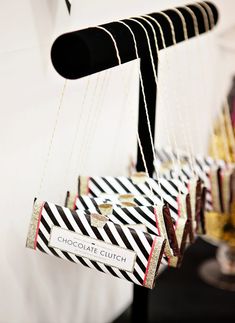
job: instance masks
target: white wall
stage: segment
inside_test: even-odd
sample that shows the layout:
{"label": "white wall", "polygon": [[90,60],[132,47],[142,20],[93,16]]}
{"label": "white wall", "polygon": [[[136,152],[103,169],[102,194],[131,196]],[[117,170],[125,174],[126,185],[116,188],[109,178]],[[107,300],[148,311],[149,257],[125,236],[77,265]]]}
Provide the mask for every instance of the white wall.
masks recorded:
{"label": "white wall", "polygon": [[[68,16],[64,2],[57,0],[23,0],[19,1],[9,0],[0,2],[0,184],[0,253],[1,257],[0,274],[0,323],[43,323],[108,322],[126,307],[131,300],[132,287],[129,283],[116,279],[25,249],[25,242],[33,199],[35,196],[62,204],[67,189],[75,190],[77,173],[94,174],[126,174],[130,156],[136,157],[135,131],[138,96],[138,62],[127,64],[121,69],[117,68],[90,77],[87,99],[83,105],[87,78],[76,81],[69,81],[60,113],[44,182],[39,195],[39,187],[64,81],[54,70],[50,61],[50,49],[53,39],[63,32],[183,4],[189,1],[121,0],[115,1],[101,0],[97,1],[73,0],[72,16]],[[234,69],[234,50],[223,50],[218,45],[219,35],[224,32],[222,40],[230,45],[232,34],[226,31],[233,25],[234,0],[216,0],[222,12],[217,32],[183,43],[160,54],[159,87],[159,99],[156,136],[158,144],[167,144],[175,136],[178,146],[185,147],[192,141],[195,152],[205,152],[207,144],[208,125],[212,116],[218,110],[222,95],[227,89],[230,74]],[[71,158],[71,148],[76,134],[77,138]],[[184,139],[184,128],[188,136],[188,140]]]}

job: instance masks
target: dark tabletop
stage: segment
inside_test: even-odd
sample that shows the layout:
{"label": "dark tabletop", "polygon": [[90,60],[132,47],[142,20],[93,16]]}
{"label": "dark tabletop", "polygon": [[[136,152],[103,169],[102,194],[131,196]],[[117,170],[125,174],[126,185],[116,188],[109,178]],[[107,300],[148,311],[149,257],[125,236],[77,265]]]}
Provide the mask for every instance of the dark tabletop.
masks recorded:
{"label": "dark tabletop", "polygon": [[[167,268],[158,278],[154,290],[149,292],[149,323],[173,323],[177,322],[184,323],[188,322],[192,323],[199,322],[219,322],[223,323],[230,322],[235,322],[235,292],[226,291],[209,286],[201,280],[198,274],[199,265],[207,259],[215,257],[216,248],[201,239],[198,239],[191,247],[187,249],[181,268],[179,269]],[[114,323],[121,323],[130,322],[130,309],[129,309],[114,321]]]}

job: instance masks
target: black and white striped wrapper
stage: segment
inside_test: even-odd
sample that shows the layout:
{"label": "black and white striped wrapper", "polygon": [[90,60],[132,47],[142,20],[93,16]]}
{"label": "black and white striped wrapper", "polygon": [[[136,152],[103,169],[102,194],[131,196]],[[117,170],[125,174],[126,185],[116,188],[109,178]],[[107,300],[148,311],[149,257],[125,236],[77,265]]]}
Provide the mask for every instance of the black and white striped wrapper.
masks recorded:
{"label": "black and white striped wrapper", "polygon": [[177,194],[172,196],[171,192],[172,186],[167,179],[161,179],[160,186],[156,179],[144,177],[140,180],[137,178],[121,176],[117,177],[109,176],[102,177],[98,176],[91,177],[83,176],[79,176],[78,185],[78,196],[85,194],[91,197],[99,197],[105,194],[132,194],[141,199],[141,195],[143,204],[143,195],[147,203],[141,205],[149,205],[164,203],[169,207],[171,216],[175,227],[175,232],[180,250],[182,252],[186,245],[185,238],[186,240],[189,234],[191,243],[194,239],[191,221],[192,218],[191,213],[190,198],[189,194],[183,195],[178,193],[177,187],[175,187]]}
{"label": "black and white striped wrapper", "polygon": [[[79,197],[68,192],[65,205],[71,209],[76,210],[88,210],[91,212],[101,213],[99,206],[106,203],[112,205],[112,211],[108,216],[109,220],[120,225],[131,225],[137,228],[142,224],[150,234],[161,236],[166,239],[165,254],[166,257],[175,256],[179,255],[179,249],[177,240],[169,208],[165,205],[153,205],[153,201],[144,196],[132,197],[131,202],[126,202],[124,196],[108,195],[102,197],[94,198],[84,195]],[[128,194],[126,194],[126,199],[129,199]]]}
{"label": "black and white striped wrapper", "polygon": [[99,271],[151,289],[154,287],[157,273],[163,255],[165,244],[165,239],[151,234],[116,224],[110,221],[101,221],[98,214],[88,214],[84,211],[73,211],[65,207],[58,206],[52,203],[44,202],[40,203],[36,200],[34,204],[33,212],[30,223],[27,239],[26,246],[37,251],[41,251],[49,255],[58,257]]}
{"label": "black and white striped wrapper", "polygon": [[[183,216],[189,219],[192,218],[190,205],[186,207],[184,202],[190,198],[187,189],[185,194],[179,194],[179,190],[177,186],[173,181],[163,178],[160,179],[160,184],[159,186],[158,181],[152,178],[146,178],[142,183],[135,183],[132,178],[123,176],[118,177],[108,176],[103,177],[97,176],[90,177],[86,176],[79,176],[78,183],[78,196],[87,195],[91,197],[100,197],[107,194],[112,195],[133,194],[136,200],[136,204],[145,206],[164,203],[168,205],[170,209],[172,217],[175,223],[179,216],[184,212]],[[140,204],[138,204],[137,197],[138,199]]]}
{"label": "black and white striped wrapper", "polygon": [[[206,193],[205,208],[207,212],[215,211],[216,212],[228,212],[230,205],[230,200],[232,193],[231,184],[233,180],[234,167],[229,165],[222,165],[222,163],[212,162],[210,158],[205,159],[197,159],[197,163],[196,172],[198,176],[203,183],[206,188]],[[181,171],[183,175],[185,181],[194,175],[188,165],[184,165]],[[176,173],[170,172],[172,177],[176,177]]]}
{"label": "black and white striped wrapper", "polygon": [[[227,196],[231,194],[228,191],[228,183],[232,181],[232,176],[234,165],[228,164],[223,160],[218,160],[214,159],[209,156],[204,157],[202,156],[193,156],[194,167],[193,172],[189,164],[190,157],[185,154],[181,153],[179,157],[182,163],[182,167],[180,171],[181,177],[192,178],[194,171],[206,188],[205,203],[205,210],[208,212],[212,211],[219,212],[223,212],[228,209],[229,205]],[[172,165],[172,160],[176,160],[176,153],[169,150],[163,149],[158,149],[156,153],[159,160],[160,165],[162,165],[162,169],[168,172],[170,167],[173,172]],[[229,194],[224,193],[225,191]],[[168,166],[168,171],[167,168],[167,164]]]}

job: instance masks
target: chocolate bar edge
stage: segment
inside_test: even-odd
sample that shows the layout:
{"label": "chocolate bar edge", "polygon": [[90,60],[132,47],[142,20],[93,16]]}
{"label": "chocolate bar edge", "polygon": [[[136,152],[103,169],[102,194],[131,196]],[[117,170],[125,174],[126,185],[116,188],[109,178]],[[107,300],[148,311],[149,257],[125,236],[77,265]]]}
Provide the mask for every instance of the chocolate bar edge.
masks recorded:
{"label": "chocolate bar edge", "polygon": [[88,191],[88,183],[89,177],[85,176],[79,176],[78,179],[78,194],[81,195],[87,195]]}
{"label": "chocolate bar edge", "polygon": [[170,213],[169,207],[166,205],[164,205],[163,208],[163,214],[166,230],[168,238],[171,243],[170,242],[170,246],[173,252],[174,257],[175,256],[179,255],[179,247],[178,242],[176,237],[175,232],[173,225],[172,219]]}
{"label": "chocolate bar edge", "polygon": [[156,242],[153,248],[150,260],[148,271],[145,282],[143,285],[145,287],[151,289],[153,289],[155,285],[155,283],[157,276],[159,267],[161,263],[162,257],[164,252],[166,241],[166,239],[161,239],[161,242],[159,241],[160,239],[158,238],[156,238]]}
{"label": "chocolate bar edge", "polygon": [[71,210],[75,210],[74,203],[75,203],[76,195],[77,194],[74,194],[68,191],[66,197],[65,203],[65,207],[69,208]]}
{"label": "chocolate bar edge", "polygon": [[183,257],[184,252],[186,248],[186,243],[187,237],[189,234],[190,229],[189,226],[190,225],[188,219],[185,225],[182,236],[180,247],[180,254],[179,256],[175,256],[171,257],[169,262],[169,266],[175,268],[179,268],[181,265]]}
{"label": "chocolate bar edge", "polygon": [[195,238],[193,226],[192,211],[191,209],[190,196],[191,195],[187,194],[186,199],[186,210],[188,218],[189,226],[189,235],[190,243],[192,244],[194,242]]}
{"label": "chocolate bar edge", "polygon": [[43,204],[39,202],[37,200],[34,202],[32,215],[30,221],[28,232],[26,240],[26,247],[28,248],[35,249],[34,245],[35,241],[36,233],[37,235],[38,222],[40,217],[41,209],[43,205]]}

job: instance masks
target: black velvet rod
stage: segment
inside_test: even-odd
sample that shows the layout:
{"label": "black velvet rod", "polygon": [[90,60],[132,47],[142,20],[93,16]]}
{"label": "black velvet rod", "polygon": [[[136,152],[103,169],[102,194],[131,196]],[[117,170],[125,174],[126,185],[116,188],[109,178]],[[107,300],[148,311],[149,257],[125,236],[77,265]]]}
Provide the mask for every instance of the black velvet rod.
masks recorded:
{"label": "black velvet rod", "polygon": [[[71,32],[59,36],[53,43],[51,51],[51,59],[54,67],[61,76],[68,79],[76,79],[113,67],[118,65],[115,49],[111,37],[104,31],[95,27],[85,29]],[[125,63],[135,59],[136,55],[134,49],[133,39],[129,30],[123,25],[117,22],[114,22],[101,25],[111,32],[117,43],[122,63]],[[139,55],[142,58],[149,54],[144,32],[137,24],[127,19],[122,20],[130,26],[134,33],[137,40]],[[157,19],[162,28],[166,42],[166,46],[170,46],[173,44],[169,21],[158,13],[151,13],[150,15]],[[164,11],[170,18],[174,24],[177,42],[183,41],[184,37],[182,23],[178,14],[170,9]],[[186,20],[188,35],[190,38],[195,36],[194,31],[194,27],[192,17],[183,7],[178,7]],[[187,6],[196,14],[199,27],[199,33],[205,33],[205,28],[202,14],[197,7],[192,4]],[[218,11],[214,4],[210,2],[206,2],[210,7],[213,13],[215,24],[218,22]],[[159,31],[157,26],[153,24],[158,37],[159,49],[163,48]],[[149,37],[153,38],[152,32],[149,28],[148,24],[140,20],[149,31]]]}

